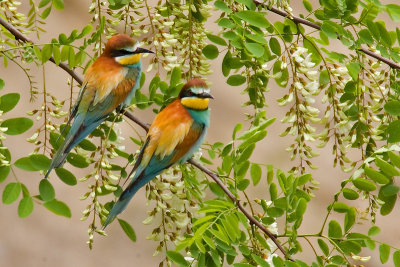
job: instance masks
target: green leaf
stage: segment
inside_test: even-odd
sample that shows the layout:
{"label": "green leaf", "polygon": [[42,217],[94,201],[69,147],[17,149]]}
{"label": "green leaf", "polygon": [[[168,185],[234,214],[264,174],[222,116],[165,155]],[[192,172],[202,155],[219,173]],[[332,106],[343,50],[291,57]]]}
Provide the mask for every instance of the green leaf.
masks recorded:
{"label": "green leaf", "polygon": [[304,213],[305,213],[307,206],[307,200],[303,198],[300,198],[297,205],[296,210],[296,214],[297,218],[299,218],[303,217]]}
{"label": "green leaf", "polygon": [[166,256],[171,260],[177,264],[182,266],[187,266],[188,263],[187,262],[181,254],[175,251],[169,250],[167,251],[166,252]]}
{"label": "green leaf", "polygon": [[386,10],[392,19],[393,20],[397,22],[400,21],[400,6],[395,4],[389,4],[385,6],[386,8]]}
{"label": "green leaf", "polygon": [[368,231],[368,236],[375,236],[379,234],[381,230],[380,229],[378,226],[372,226]]}
{"label": "green leaf", "polygon": [[400,267],[400,250],[398,250],[394,252],[393,255],[393,262],[395,266],[396,267]]}
{"label": "green leaf", "polygon": [[209,183],[209,185],[210,190],[217,196],[222,197],[226,196],[225,195],[225,193],[216,183],[213,182]]}
{"label": "green leaf", "polygon": [[227,46],[227,45],[226,41],[222,38],[216,35],[211,34],[207,34],[207,38],[214,43],[215,43],[222,46]]}
{"label": "green leaf", "polygon": [[85,150],[88,151],[95,151],[97,150],[97,146],[87,139],[83,139],[79,144],[79,148],[80,147]]}
{"label": "green leaf", "polygon": [[4,86],[5,84],[4,79],[3,81],[0,77],[0,91]]}
{"label": "green leaf", "polygon": [[68,64],[70,68],[74,68],[76,64],[75,59],[75,53],[73,47],[69,46],[67,57],[68,57]]}
{"label": "green leaf", "polygon": [[279,42],[276,38],[272,37],[271,37],[269,41],[269,45],[271,49],[271,51],[275,54],[279,56],[281,55],[281,47]]}
{"label": "green leaf", "polygon": [[236,16],[250,24],[250,25],[255,26],[261,28],[266,28],[270,26],[270,24],[266,18],[264,13],[260,12],[245,10],[247,11],[240,11],[235,13]]}
{"label": "green leaf", "polygon": [[71,217],[71,213],[70,209],[64,202],[54,199],[53,200],[42,203],[44,204],[42,205],[52,212],[58,215],[63,216],[69,218]]}
{"label": "green leaf", "polygon": [[46,62],[51,58],[53,50],[52,44],[47,44],[45,45],[44,45],[42,50],[41,52],[42,56],[41,54],[41,59],[42,63],[45,63]]}
{"label": "green leaf", "polygon": [[18,216],[21,218],[25,218],[29,216],[32,212],[34,207],[34,203],[32,197],[28,196],[23,198],[22,198],[18,206]]}
{"label": "green leaf", "polygon": [[21,184],[19,183],[14,182],[7,184],[6,187],[5,186],[2,196],[2,200],[4,204],[10,204],[16,201],[18,198],[21,192]]}
{"label": "green leaf", "polygon": [[378,171],[375,170],[366,166],[367,167],[364,167],[365,174],[371,179],[376,182],[380,184],[386,184],[390,182],[390,179],[386,176]]}
{"label": "green leaf", "polygon": [[254,43],[250,43],[246,42],[245,45],[245,47],[253,56],[258,58],[259,57],[263,56],[264,52],[264,48],[260,44]]}
{"label": "green leaf", "polygon": [[174,69],[172,71],[170,79],[170,86],[175,86],[180,83],[181,79],[181,69],[178,67],[174,67]]}
{"label": "green leaf", "polygon": [[218,22],[218,26],[225,28],[234,28],[236,25],[230,20],[226,18],[221,18]]}
{"label": "green leaf", "polygon": [[45,6],[50,3],[51,0],[41,0],[39,3],[38,7],[41,8]]}
{"label": "green leaf", "polygon": [[129,238],[130,239],[134,242],[136,242],[136,235],[134,230],[131,225],[127,222],[121,219],[118,219],[118,221],[121,227],[125,233]]}
{"label": "green leaf", "polygon": [[393,184],[388,184],[384,186],[381,189],[382,192],[384,196],[391,196],[395,195],[400,191],[400,187]]}
{"label": "green leaf", "polygon": [[346,65],[346,66],[349,72],[349,74],[355,82],[356,81],[358,80],[358,76],[361,70],[361,67],[359,62],[352,62]]}
{"label": "green leaf", "polygon": [[388,261],[390,254],[390,246],[386,244],[385,245],[384,243],[379,246],[380,259],[381,263],[386,263]]}
{"label": "green leaf", "polygon": [[387,133],[389,136],[387,140],[391,143],[395,143],[400,141],[400,120],[396,120],[389,123],[389,125],[387,129]]}
{"label": "green leaf", "polygon": [[40,195],[43,201],[49,201],[54,199],[55,197],[55,191],[53,187],[49,181],[47,180],[49,179],[42,179],[40,183],[39,184],[39,189]]}
{"label": "green leaf", "polygon": [[400,156],[391,151],[388,151],[387,153],[392,164],[396,166],[398,168],[400,168]]}
{"label": "green leaf", "polygon": [[329,76],[330,78],[330,76],[327,70],[324,70],[320,72],[319,81],[319,82],[321,85],[325,85],[329,83],[330,81]]}
{"label": "green leaf", "polygon": [[84,27],[79,35],[80,38],[88,34],[92,31],[93,28],[91,24],[89,24]]}
{"label": "green leaf", "polygon": [[50,166],[51,160],[46,156],[42,154],[33,154],[29,156],[29,158],[31,162],[33,167],[38,170],[48,170]]}
{"label": "green leaf", "polygon": [[227,52],[224,57],[222,63],[221,70],[222,68],[222,75],[223,73],[224,77],[226,77],[228,76],[231,70],[231,68],[229,62],[232,57],[231,53],[229,52],[231,51],[227,51]]}
{"label": "green leaf", "polygon": [[210,45],[205,46],[202,51],[205,56],[209,59],[213,59],[217,58],[219,53],[218,48],[214,45],[208,44]]}
{"label": "green leaf", "polygon": [[63,10],[64,8],[64,0],[52,0],[52,4],[54,7],[55,8],[58,10]]}
{"label": "green leaf", "polygon": [[39,171],[32,163],[29,157],[25,157],[18,159],[14,164],[17,168],[28,171]]}
{"label": "green leaf", "polygon": [[323,252],[325,256],[328,256],[329,254],[329,248],[325,241],[319,238],[318,240],[318,244],[322,252]]}
{"label": "green leaf", "polygon": [[31,119],[22,117],[18,117],[20,118],[14,118],[6,120],[5,121],[1,123],[1,127],[5,127],[8,128],[6,132],[5,130],[5,134],[12,135],[16,135],[21,134],[25,132],[30,129],[33,125],[33,121]]}
{"label": "green leaf", "polygon": [[235,263],[234,262],[233,267],[253,267],[253,265],[244,263]]}
{"label": "green leaf", "polygon": [[303,4],[305,8],[308,12],[311,12],[313,9],[312,4],[307,0],[303,0]]}
{"label": "green leaf", "polygon": [[334,22],[329,20],[325,20],[321,26],[321,29],[329,38],[334,39],[338,38],[339,28],[342,26],[340,26]]}
{"label": "green leaf", "polygon": [[5,113],[11,110],[16,106],[20,99],[20,94],[16,93],[8,93],[10,94],[6,94],[0,97],[0,110],[4,112],[2,113]]}
{"label": "green leaf", "polygon": [[331,220],[329,223],[328,228],[328,236],[332,238],[341,238],[342,236],[342,232],[340,224],[335,220]]}
{"label": "green leaf", "polygon": [[388,101],[384,106],[384,110],[387,112],[392,115],[399,116],[400,114],[400,101],[396,100],[390,100],[392,101]]}
{"label": "green leaf", "polygon": [[11,169],[10,166],[0,166],[0,183],[2,183],[8,176]]}
{"label": "green leaf", "polygon": [[359,194],[355,191],[349,188],[344,188],[342,192],[344,197],[349,200],[354,200],[358,198],[359,196]]}
{"label": "green leaf", "polygon": [[246,77],[236,74],[238,75],[232,75],[228,77],[227,82],[229,85],[233,86],[237,86],[241,85],[246,82]]}
{"label": "green leaf", "polygon": [[53,6],[50,6],[48,7],[43,11],[41,15],[40,15],[42,19],[46,19],[49,15],[51,11],[52,7]]}
{"label": "green leaf", "polygon": [[356,211],[354,207],[350,207],[347,212],[345,216],[344,227],[344,231],[347,232],[348,232],[353,225],[354,225],[356,217]]}
{"label": "green leaf", "polygon": [[317,65],[322,61],[322,57],[321,57],[320,53],[316,47],[318,47],[315,43],[315,42],[310,39],[304,39],[303,43],[305,48],[309,51],[308,52],[311,56],[311,61]]}
{"label": "green leaf", "polygon": [[271,207],[267,209],[267,212],[268,216],[272,217],[277,218],[283,215],[284,214],[284,210],[281,209],[276,207]]}
{"label": "green leaf", "polygon": [[352,181],[354,185],[354,186],[361,190],[369,192],[372,191],[376,190],[376,185],[370,181],[363,178],[357,178],[353,180]]}
{"label": "green leaf", "polygon": [[249,186],[250,182],[248,179],[244,179],[240,181],[237,184],[237,188],[241,191],[243,191]]}
{"label": "green leaf", "polygon": [[227,13],[228,14],[232,13],[232,11],[223,1],[217,0],[214,4],[216,8],[220,9],[222,11]]}
{"label": "green leaf", "polygon": [[304,174],[299,177],[298,176],[298,181],[297,185],[298,187],[304,185],[309,181],[311,180],[312,176],[312,175],[308,173],[309,174]]}
{"label": "green leaf", "polygon": [[60,64],[61,58],[60,47],[56,45],[53,45],[52,52],[54,61],[57,66]]}
{"label": "green leaf", "polygon": [[252,1],[254,0],[235,0],[236,2],[241,3],[247,6],[249,10],[255,10],[256,8],[256,4]]}
{"label": "green leaf", "polygon": [[340,213],[346,213],[348,211],[349,207],[348,205],[342,202],[337,202],[333,204],[333,210]]}
{"label": "green leaf", "polygon": [[368,44],[372,44],[374,43],[373,38],[369,30],[367,29],[363,29],[358,32],[358,33],[360,37],[360,38],[363,42],[364,43]]}
{"label": "green leaf", "polygon": [[67,156],[67,161],[72,165],[78,168],[85,168],[89,166],[89,164],[86,160],[86,158],[78,154],[74,153],[69,153],[68,158]]}
{"label": "green leaf", "polygon": [[269,263],[267,263],[264,259],[259,256],[255,254],[251,254],[252,257],[257,264],[261,267],[270,267]]}
{"label": "green leaf", "polygon": [[390,214],[394,207],[397,199],[397,195],[391,195],[393,196],[384,197],[384,199],[385,203],[382,206],[380,210],[380,214],[384,216]]}
{"label": "green leaf", "polygon": [[60,179],[62,181],[66,184],[72,186],[76,185],[77,184],[77,180],[76,178],[71,172],[64,168],[56,168],[55,171],[57,175]]}
{"label": "green leaf", "polygon": [[250,172],[251,178],[254,186],[256,186],[259,182],[261,178],[262,172],[260,165],[255,163],[252,163],[251,165]]}
{"label": "green leaf", "polygon": [[377,157],[375,160],[376,165],[380,168],[380,170],[388,176],[390,177],[394,176],[398,176],[400,175],[399,171],[389,163],[385,161],[380,158]]}
{"label": "green leaf", "polygon": [[[300,267],[300,266],[297,262],[293,262],[290,260],[285,260],[285,265],[282,265],[282,267],[284,266],[291,267]],[[276,265],[274,266],[278,266],[280,265]]]}

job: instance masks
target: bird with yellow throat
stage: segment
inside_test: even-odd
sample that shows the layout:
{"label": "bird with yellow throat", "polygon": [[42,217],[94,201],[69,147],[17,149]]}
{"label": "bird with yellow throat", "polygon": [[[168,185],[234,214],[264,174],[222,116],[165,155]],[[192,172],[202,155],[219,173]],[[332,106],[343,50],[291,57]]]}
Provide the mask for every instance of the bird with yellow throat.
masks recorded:
{"label": "bird with yellow throat", "polygon": [[132,177],[131,182],[121,195],[110,211],[103,225],[105,227],[119,214],[124,210],[137,191],[147,183],[166,169],[175,164],[182,164],[189,160],[195,152],[199,149],[205,138],[210,122],[209,98],[213,98],[207,85],[203,80],[197,78],[190,81],[184,85],[177,99],[164,108],[155,118],[148,132],[146,140],[140,151],[132,171],[129,177]]}
{"label": "bird with yellow throat", "polygon": [[109,114],[113,112],[116,108],[122,109],[130,105],[131,101],[140,85],[141,71],[142,73],[141,55],[144,53],[154,53],[139,46],[137,42],[126,34],[117,34],[109,39],[102,54],[89,67],[85,75],[83,83],[75,104],[72,109],[67,125],[73,120],[72,124],[69,131],[64,140],[53,157],[49,168],[45,176],[47,178],[53,168],[59,168],[64,164],[69,152],[105,120]]}

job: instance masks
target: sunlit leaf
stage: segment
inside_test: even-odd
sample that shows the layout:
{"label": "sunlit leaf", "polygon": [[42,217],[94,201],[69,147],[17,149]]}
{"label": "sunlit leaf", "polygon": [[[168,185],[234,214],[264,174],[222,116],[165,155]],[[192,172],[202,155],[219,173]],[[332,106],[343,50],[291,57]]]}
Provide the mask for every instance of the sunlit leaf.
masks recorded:
{"label": "sunlit leaf", "polygon": [[125,233],[129,238],[130,239],[134,242],[136,242],[136,235],[134,230],[131,225],[127,222],[121,219],[118,219],[118,221],[121,227]]}
{"label": "sunlit leaf", "polygon": [[42,205],[52,212],[58,215],[63,216],[69,218],[71,217],[71,213],[70,209],[64,202],[54,199],[53,200],[42,203],[44,204]]}
{"label": "sunlit leaf", "polygon": [[28,118],[20,117],[18,118],[14,118],[6,120],[1,123],[1,127],[7,128],[7,131],[5,131],[5,134],[12,135],[16,135],[21,134],[25,132],[30,129],[33,125],[33,121]]}

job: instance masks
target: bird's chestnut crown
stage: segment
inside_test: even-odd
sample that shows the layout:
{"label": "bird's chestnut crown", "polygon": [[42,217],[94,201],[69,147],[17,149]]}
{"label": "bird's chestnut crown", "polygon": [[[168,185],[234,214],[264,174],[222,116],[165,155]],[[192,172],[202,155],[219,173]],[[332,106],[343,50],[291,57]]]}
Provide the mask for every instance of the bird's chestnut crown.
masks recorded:
{"label": "bird's chestnut crown", "polygon": [[153,53],[152,51],[139,47],[139,43],[137,42],[127,35],[123,34],[119,34],[112,37],[107,43],[106,47],[105,52],[108,52],[110,56],[114,58],[116,62],[122,65],[133,65],[138,63],[142,53]]}

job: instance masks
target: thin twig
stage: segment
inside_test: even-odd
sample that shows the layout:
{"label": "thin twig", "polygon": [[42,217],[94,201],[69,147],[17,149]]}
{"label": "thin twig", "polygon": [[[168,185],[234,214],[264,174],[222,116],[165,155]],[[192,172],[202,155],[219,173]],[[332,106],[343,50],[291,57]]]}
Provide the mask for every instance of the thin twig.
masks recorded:
{"label": "thin twig", "polygon": [[[295,17],[295,16],[291,17],[288,13],[278,9],[274,7],[270,7],[257,0],[253,0],[253,2],[257,5],[261,5],[268,9],[270,11],[276,14],[289,19],[298,24],[302,24],[318,30],[321,30],[321,25],[315,23],[299,17]],[[383,57],[367,49],[363,48],[356,49],[362,52],[369,56],[374,58],[386,64],[395,69],[400,69],[400,64],[398,64],[391,60]]]}
{"label": "thin twig", "polygon": [[[4,27],[11,33],[15,36],[16,40],[19,40],[26,43],[30,43],[34,44],[34,42],[23,34],[11,24],[1,17],[0,18],[0,24]],[[59,66],[61,68],[72,76],[79,84],[83,84],[83,81],[79,75],[71,69],[69,68],[67,64],[63,63],[60,63]],[[52,56],[49,60],[55,64],[56,64],[53,57]]]}

